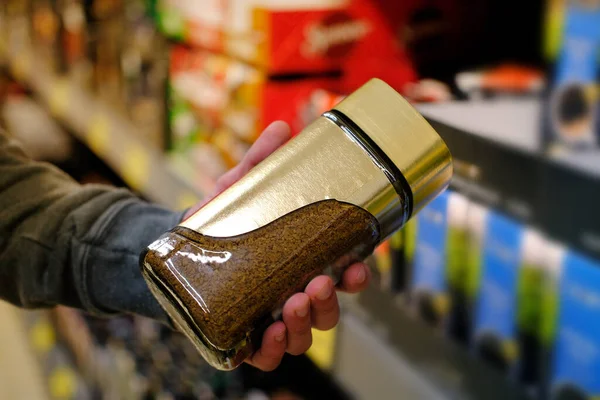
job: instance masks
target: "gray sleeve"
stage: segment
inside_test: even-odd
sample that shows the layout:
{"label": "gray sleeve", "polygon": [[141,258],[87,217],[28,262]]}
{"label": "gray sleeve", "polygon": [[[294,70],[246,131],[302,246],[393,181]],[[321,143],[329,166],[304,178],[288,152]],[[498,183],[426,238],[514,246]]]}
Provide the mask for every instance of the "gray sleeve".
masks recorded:
{"label": "gray sleeve", "polygon": [[179,222],[182,215],[142,201],[128,191],[101,185],[80,185],[61,171],[48,164],[28,160],[17,145],[0,132],[0,298],[22,307],[49,307],[59,304],[83,309],[96,314],[134,313],[167,322],[166,316],[148,289],[141,275],[138,263],[139,254],[146,245]]}

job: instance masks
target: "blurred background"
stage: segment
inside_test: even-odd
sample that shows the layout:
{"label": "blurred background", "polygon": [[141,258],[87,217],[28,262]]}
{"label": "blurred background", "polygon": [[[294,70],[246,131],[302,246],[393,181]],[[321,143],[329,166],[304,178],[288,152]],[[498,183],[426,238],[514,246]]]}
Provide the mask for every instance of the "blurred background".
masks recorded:
{"label": "blurred background", "polygon": [[177,209],[190,206],[212,190],[215,179],[239,161],[264,127],[277,118],[287,121],[295,133],[373,76],[384,79],[414,104],[446,140],[455,158],[455,175],[450,189],[383,245],[370,260],[376,279],[366,293],[341,299],[344,313],[339,327],[329,332],[314,332],[314,344],[307,356],[287,357],[277,371],[265,374],[247,366],[228,374],[208,368],[184,337],[143,318],[97,319],[68,308],[26,313],[0,303],[0,399],[494,399],[598,399],[600,395],[600,130],[599,106],[600,56],[600,1],[594,0],[200,0],[3,0],[0,5],[0,123],[6,131],[20,140],[33,158],[55,163],[81,182],[101,182],[128,187],[144,198]]}

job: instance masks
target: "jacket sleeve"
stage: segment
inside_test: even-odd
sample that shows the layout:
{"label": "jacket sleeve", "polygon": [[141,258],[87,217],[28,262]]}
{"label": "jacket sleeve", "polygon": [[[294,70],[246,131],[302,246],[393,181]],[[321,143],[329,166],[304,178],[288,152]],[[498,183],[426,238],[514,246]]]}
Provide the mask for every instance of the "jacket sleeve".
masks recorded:
{"label": "jacket sleeve", "polygon": [[99,185],[80,185],[64,173],[51,165],[30,160],[17,145],[0,132],[0,298],[19,306],[28,308],[49,307],[60,304],[78,308],[97,314],[134,313],[167,322],[166,316],[146,286],[138,265],[139,254],[146,245],[179,222],[183,215],[141,201],[126,190]]}

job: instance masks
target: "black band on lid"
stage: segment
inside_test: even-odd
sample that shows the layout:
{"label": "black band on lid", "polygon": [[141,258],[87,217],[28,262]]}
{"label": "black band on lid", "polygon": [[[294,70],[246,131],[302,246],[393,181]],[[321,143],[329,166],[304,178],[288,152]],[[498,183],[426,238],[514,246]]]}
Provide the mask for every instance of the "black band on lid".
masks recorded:
{"label": "black band on lid", "polygon": [[334,123],[354,140],[357,144],[363,148],[373,161],[382,171],[386,176],[399,196],[401,200],[402,207],[404,208],[405,222],[412,216],[413,202],[413,196],[411,188],[407,181],[399,169],[376,143],[363,130],[344,114],[338,110],[333,109],[323,114],[323,116]]}

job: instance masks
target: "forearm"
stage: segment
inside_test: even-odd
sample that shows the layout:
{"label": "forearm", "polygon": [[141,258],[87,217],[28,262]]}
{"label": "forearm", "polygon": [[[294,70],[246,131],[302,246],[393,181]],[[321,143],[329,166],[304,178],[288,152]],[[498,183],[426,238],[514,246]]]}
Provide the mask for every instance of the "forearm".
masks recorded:
{"label": "forearm", "polygon": [[138,256],[144,246],[177,223],[182,215],[142,202],[127,191],[99,185],[81,186],[64,173],[49,165],[30,161],[0,133],[0,297],[22,307],[45,307],[62,304],[102,314],[132,312],[166,321],[165,315],[148,290],[139,271]]}

